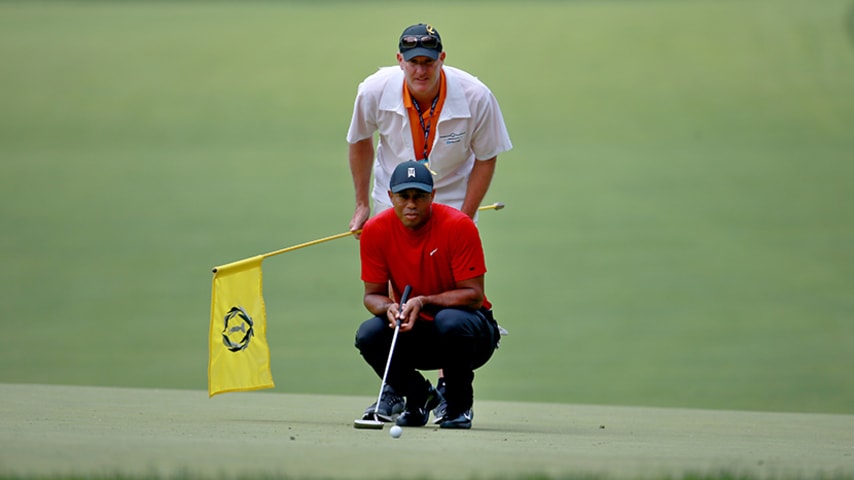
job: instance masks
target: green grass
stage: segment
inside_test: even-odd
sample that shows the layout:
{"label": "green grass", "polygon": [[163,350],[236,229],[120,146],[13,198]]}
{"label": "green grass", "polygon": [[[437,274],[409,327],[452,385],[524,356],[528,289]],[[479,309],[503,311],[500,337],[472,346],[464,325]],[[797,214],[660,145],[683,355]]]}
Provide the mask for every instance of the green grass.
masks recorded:
{"label": "green grass", "polygon": [[[428,14],[394,2],[0,2],[0,255],[0,296],[6,340],[0,352],[0,382],[205,389],[211,266],[345,231],[353,208],[344,139],[357,83],[377,67],[392,62],[396,38],[404,25],[422,20],[436,24],[447,45],[449,64],[466,68],[487,82],[501,102],[515,148],[501,157],[488,201],[504,201],[507,209],[483,214],[479,222],[488,256],[487,288],[499,320],[511,333],[491,363],[477,374],[477,399],[771,411],[853,413],[854,313],[854,162],[854,51],[851,2],[838,0],[653,1],[442,3]],[[340,240],[264,261],[268,333],[277,392],[371,396],[378,383],[352,346],[354,329],[363,318],[356,241]]]}
{"label": "green grass", "polygon": [[853,478],[850,433],[854,427],[854,415],[841,415],[597,406],[476,400],[473,429],[448,431],[431,424],[422,428],[406,428],[399,439],[390,438],[388,431],[353,429],[353,418],[372,397],[267,393],[239,393],[208,398],[205,391],[0,384],[0,414],[4,427],[0,437],[0,478],[16,473],[25,478],[61,478],[76,475],[91,477],[204,479],[253,478],[371,480],[484,479],[582,479],[593,480],[762,479],[767,480],[828,479],[849,480]]}

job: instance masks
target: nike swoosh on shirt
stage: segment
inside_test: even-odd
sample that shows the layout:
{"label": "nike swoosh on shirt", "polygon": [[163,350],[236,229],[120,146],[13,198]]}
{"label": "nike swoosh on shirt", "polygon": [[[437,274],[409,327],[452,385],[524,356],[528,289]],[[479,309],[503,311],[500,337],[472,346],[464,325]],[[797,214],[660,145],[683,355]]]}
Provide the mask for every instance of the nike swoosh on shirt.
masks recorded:
{"label": "nike swoosh on shirt", "polygon": [[429,255],[432,256],[438,251],[438,248],[436,248],[432,250]]}

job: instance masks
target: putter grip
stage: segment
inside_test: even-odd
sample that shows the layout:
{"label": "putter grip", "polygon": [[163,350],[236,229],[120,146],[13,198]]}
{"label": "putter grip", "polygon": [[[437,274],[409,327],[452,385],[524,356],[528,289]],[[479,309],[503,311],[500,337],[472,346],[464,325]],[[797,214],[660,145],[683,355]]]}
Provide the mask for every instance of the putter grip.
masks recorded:
{"label": "putter grip", "polygon": [[409,296],[411,292],[411,287],[410,285],[406,285],[402,294],[399,304],[401,305],[405,304],[408,300]]}
{"label": "putter grip", "polygon": [[[411,292],[411,287],[410,285],[406,285],[403,292],[400,300],[399,303],[400,306],[403,306],[407,301]],[[400,318],[398,318],[396,324],[398,327],[400,324]]]}

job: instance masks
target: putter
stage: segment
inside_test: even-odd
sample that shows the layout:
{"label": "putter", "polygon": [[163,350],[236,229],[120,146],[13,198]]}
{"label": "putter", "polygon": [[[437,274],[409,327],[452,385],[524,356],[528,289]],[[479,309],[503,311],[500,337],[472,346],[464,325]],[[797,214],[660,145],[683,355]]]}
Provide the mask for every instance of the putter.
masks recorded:
{"label": "putter", "polygon": [[[377,418],[377,412],[385,385],[397,338],[400,325],[400,319],[397,319],[391,343],[388,357],[383,376],[377,401],[374,408],[373,419],[358,419],[354,420],[354,428],[359,429],[383,429],[384,423]],[[407,301],[411,290],[411,286],[407,285],[404,289],[399,305],[404,305]]]}

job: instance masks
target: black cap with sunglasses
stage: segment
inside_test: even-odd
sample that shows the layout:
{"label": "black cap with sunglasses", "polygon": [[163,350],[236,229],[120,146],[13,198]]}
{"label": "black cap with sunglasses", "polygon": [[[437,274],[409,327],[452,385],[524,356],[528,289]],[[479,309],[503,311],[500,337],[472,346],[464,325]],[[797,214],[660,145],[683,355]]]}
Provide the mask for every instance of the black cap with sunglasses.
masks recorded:
{"label": "black cap with sunglasses", "polygon": [[406,62],[417,56],[426,56],[436,61],[442,51],[442,44],[440,35],[430,24],[418,24],[407,27],[401,35],[399,43],[399,50]]}

